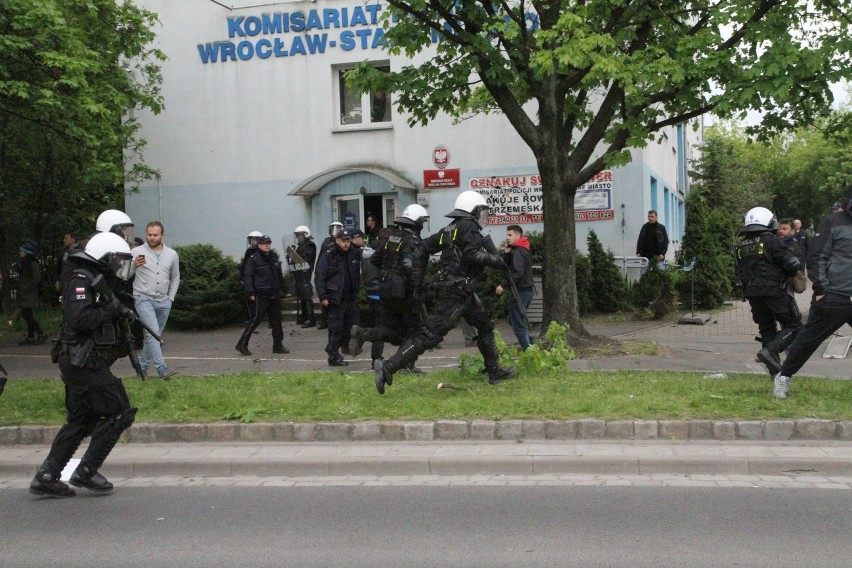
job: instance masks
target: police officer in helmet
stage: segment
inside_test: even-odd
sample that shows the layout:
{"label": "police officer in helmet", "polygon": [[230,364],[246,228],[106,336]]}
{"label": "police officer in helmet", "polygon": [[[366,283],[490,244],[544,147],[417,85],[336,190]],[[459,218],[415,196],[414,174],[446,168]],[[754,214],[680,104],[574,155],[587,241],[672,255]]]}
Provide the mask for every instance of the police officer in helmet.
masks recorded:
{"label": "police officer in helmet", "polygon": [[[368,262],[381,270],[377,292],[381,302],[380,317],[373,328],[362,328],[356,325],[351,328],[350,352],[354,357],[360,353],[364,341],[387,342],[397,345],[424,325],[421,294],[423,290],[428,255],[423,246],[420,234],[430,215],[421,205],[413,204],[405,208],[401,216],[394,221],[398,229],[387,237]],[[385,379],[376,382],[377,389],[383,395]],[[374,370],[378,369],[382,357],[373,357]]]}
{"label": "police officer in helmet", "polygon": [[305,261],[306,266],[296,266],[288,254],[287,258],[288,264],[293,276],[300,308],[297,323],[303,328],[309,328],[316,325],[314,312],[312,279],[317,253],[317,248],[311,236],[310,229],[306,226],[302,225],[294,228],[295,246],[291,247],[300,258]]}
{"label": "police officer in helmet", "polygon": [[762,348],[757,355],[758,359],[765,364],[771,376],[775,376],[781,369],[780,354],[792,343],[802,326],[801,317],[793,297],[788,294],[788,276],[794,276],[801,268],[800,260],[775,234],[778,228],[778,224],[772,212],[764,207],[757,207],[747,211],[744,226],[740,231],[740,240],[735,249],[738,277],[743,289],[743,295],[750,304],[753,320],[759,326]]}
{"label": "police officer in helmet", "polygon": [[427,255],[440,252],[440,270],[435,285],[437,296],[436,306],[423,327],[403,343],[395,354],[385,362],[378,361],[375,367],[377,389],[383,393],[383,385],[392,383],[393,374],[398,370],[409,366],[426,350],[436,347],[462,317],[477,330],[477,346],[483,356],[489,383],[496,384],[514,375],[514,368],[504,369],[499,366],[499,356],[494,337],[494,323],[474,292],[475,280],[486,267],[503,269],[505,265],[490,239],[486,239],[481,232],[490,209],[485,198],[476,191],[465,191],[460,194],[455,203],[455,209],[445,216],[453,221],[440,231],[422,242]]}
{"label": "police officer in helmet", "polygon": [[92,237],[83,251],[68,258],[75,265],[63,289],[62,301],[63,319],[60,340],[55,352],[66,389],[67,422],[54,438],[49,454],[38,470],[29,488],[31,494],[59,498],[75,496],[74,490],[60,480],[61,473],[83,440],[91,435],[90,445],[70,479],[71,485],[102,493],[110,492],[114,486],[98,471],[123,432],[133,424],[137,409],[131,406],[122,381],[111,372],[110,367],[119,358],[127,355],[124,338],[120,337],[119,322],[127,310],[114,296],[109,303],[92,290],[95,277],[102,276],[113,290],[118,280],[126,281],[132,277],[134,268],[129,246],[123,238],[111,232],[102,232]]}
{"label": "police officer in helmet", "polygon": [[134,243],[135,237],[135,226],[130,217],[125,213],[118,210],[110,209],[102,212],[96,221],[96,231],[101,232],[110,232],[122,237],[131,247]]}

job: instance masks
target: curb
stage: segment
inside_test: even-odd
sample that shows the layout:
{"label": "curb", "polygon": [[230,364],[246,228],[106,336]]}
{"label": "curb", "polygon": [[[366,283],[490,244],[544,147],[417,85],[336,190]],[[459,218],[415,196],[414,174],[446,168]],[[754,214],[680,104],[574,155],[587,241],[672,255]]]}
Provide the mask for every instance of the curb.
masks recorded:
{"label": "curb", "polygon": [[[402,421],[330,423],[285,423],[136,424],[124,434],[123,439],[132,443],[213,442],[381,442],[394,441],[417,442],[441,441],[536,440],[600,440],[729,441],[852,440],[852,422],[822,419],[772,420],[620,420],[579,419],[575,420],[507,420],[503,421],[475,420]],[[61,426],[0,426],[0,445],[49,445]]]}

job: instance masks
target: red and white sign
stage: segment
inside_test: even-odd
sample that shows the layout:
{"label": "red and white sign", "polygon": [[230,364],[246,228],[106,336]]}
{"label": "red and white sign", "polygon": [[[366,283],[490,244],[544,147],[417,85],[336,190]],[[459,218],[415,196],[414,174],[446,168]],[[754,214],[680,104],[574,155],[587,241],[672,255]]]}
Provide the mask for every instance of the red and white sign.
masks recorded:
{"label": "red and white sign", "polygon": [[449,164],[450,160],[450,154],[449,150],[446,146],[442,145],[437,145],[433,150],[432,160],[434,164],[437,168],[442,169],[446,168]]}
{"label": "red and white sign", "polygon": [[439,170],[423,170],[423,185],[424,189],[448,188],[456,188],[460,187],[460,169],[443,169]]}
{"label": "red and white sign", "polygon": [[[539,175],[533,174],[497,176],[470,178],[468,184],[470,189],[478,192],[486,198],[493,214],[489,215],[488,223],[493,225],[541,223],[543,219],[543,199],[541,179]],[[604,170],[595,175],[591,180],[579,187],[575,196],[575,221],[606,221],[615,219],[615,212],[612,206],[613,175],[611,170]]]}

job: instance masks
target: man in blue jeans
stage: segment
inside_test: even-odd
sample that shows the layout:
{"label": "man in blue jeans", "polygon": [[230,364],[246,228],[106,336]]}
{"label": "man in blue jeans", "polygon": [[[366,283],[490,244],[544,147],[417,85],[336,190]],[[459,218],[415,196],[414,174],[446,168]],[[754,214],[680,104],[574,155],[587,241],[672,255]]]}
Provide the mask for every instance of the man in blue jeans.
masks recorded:
{"label": "man in blue jeans", "polygon": [[523,308],[519,307],[514,297],[510,300],[508,318],[514,333],[519,342],[521,350],[525,351],[531,343],[529,332],[525,324],[524,314],[528,308],[534,294],[532,270],[532,259],[528,237],[523,237],[523,229],[518,225],[509,225],[507,229],[507,238],[504,248],[504,260],[509,270],[508,276],[496,287],[495,292],[499,296],[510,286],[508,278],[513,279]]}
{"label": "man in blue jeans", "polygon": [[[146,243],[131,250],[136,268],[133,289],[136,311],[140,320],[149,328],[161,335],[168,319],[171,307],[177,292],[180,280],[179,259],[175,250],[163,244],[164,228],[160,221],[151,221],[146,228]],[[145,375],[151,362],[156,367],[159,377],[165,380],[177,373],[168,367],[163,356],[160,343],[146,331],[143,351],[139,362]]]}

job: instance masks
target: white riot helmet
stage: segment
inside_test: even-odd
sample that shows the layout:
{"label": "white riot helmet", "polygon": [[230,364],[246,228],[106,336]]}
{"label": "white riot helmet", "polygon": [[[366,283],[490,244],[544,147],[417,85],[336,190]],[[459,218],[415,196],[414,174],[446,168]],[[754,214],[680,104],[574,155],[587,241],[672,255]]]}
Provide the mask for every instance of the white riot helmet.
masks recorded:
{"label": "white riot helmet", "polygon": [[425,208],[417,204],[413,204],[406,207],[403,212],[401,217],[395,220],[395,224],[409,226],[415,228],[418,232],[423,228],[424,224],[428,222],[429,218],[429,214]]}
{"label": "white riot helmet", "polygon": [[455,200],[455,210],[445,216],[451,218],[459,218],[472,217],[483,228],[487,223],[487,218],[490,208],[485,197],[476,191],[469,190],[461,193]]}
{"label": "white riot helmet", "polygon": [[329,233],[329,236],[334,237],[343,229],[344,225],[339,221],[335,221],[330,224],[328,229]]}
{"label": "white riot helmet", "polygon": [[96,222],[96,230],[99,232],[111,232],[123,238],[129,244],[133,243],[135,238],[134,229],[134,224],[127,214],[118,210],[111,209],[105,211],[100,214]]}
{"label": "white riot helmet", "polygon": [[300,233],[304,233],[305,237],[305,238],[309,238],[311,235],[310,229],[306,226],[302,225],[300,226],[299,226],[294,229],[294,233],[297,237],[298,239],[298,234]]}
{"label": "white riot helmet", "polygon": [[744,219],[744,226],[741,230],[740,233],[759,232],[768,230],[775,231],[778,229],[778,224],[774,215],[769,209],[762,207],[755,207],[747,212]]}
{"label": "white riot helmet", "polygon": [[101,267],[108,270],[124,281],[128,281],[134,275],[135,267],[128,243],[120,236],[111,232],[101,232],[91,237],[84,250],[84,255]]}
{"label": "white riot helmet", "polygon": [[247,236],[247,248],[255,247],[257,244],[257,239],[264,235],[260,232],[256,230],[250,232]]}

